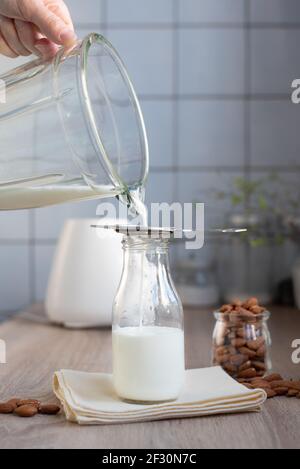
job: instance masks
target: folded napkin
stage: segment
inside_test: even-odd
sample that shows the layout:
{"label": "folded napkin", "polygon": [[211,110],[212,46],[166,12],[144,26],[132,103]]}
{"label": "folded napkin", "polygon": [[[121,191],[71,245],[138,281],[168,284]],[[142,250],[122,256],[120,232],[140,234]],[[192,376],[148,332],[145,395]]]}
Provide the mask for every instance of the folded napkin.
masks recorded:
{"label": "folded napkin", "polygon": [[250,390],[235,381],[219,367],[210,367],[210,368],[187,370],[185,374],[185,384],[180,396],[176,401],[157,404],[138,404],[125,402],[118,398],[113,389],[112,378],[111,374],[91,373],[69,370],[62,370],[54,374],[53,386],[54,392],[63,406],[67,420],[81,424],[105,424],[135,422],[175,418],[192,417],[215,414],[251,411],[259,411],[261,405],[266,399],[266,392],[260,389]]}

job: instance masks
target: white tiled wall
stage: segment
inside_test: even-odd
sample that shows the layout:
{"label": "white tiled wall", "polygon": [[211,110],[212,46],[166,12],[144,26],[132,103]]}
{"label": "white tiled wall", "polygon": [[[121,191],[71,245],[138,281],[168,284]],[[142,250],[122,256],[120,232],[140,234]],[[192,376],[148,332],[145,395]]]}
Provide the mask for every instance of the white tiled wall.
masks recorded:
{"label": "white tiled wall", "polygon": [[224,226],[226,224],[226,220],[230,207],[230,203],[228,199],[226,199],[217,203],[218,193],[221,192],[227,192],[228,188],[232,187],[234,179],[238,176],[242,176],[240,172],[224,172],[214,170],[210,171],[191,171],[184,172],[179,176],[178,199],[182,202],[201,202],[205,204],[205,227],[208,228]]}
{"label": "white tiled wall", "polygon": [[104,16],[104,4],[103,0],[64,0],[68,7],[72,16],[73,22],[74,20],[75,25],[98,23],[104,21],[103,14]]}
{"label": "white tiled wall", "polygon": [[258,29],[254,28],[251,32],[251,62],[252,66],[251,81],[251,89],[252,93],[284,93],[286,94],[290,92],[291,82],[299,75],[299,67],[297,62],[298,48],[300,37],[300,29]]}
{"label": "white tiled wall", "polygon": [[182,166],[230,167],[235,166],[243,166],[244,162],[244,135],[245,131],[244,116],[244,105],[242,100],[230,101],[223,101],[213,100],[205,101],[181,100],[179,104],[179,165]]}
{"label": "white tiled wall", "polygon": [[173,164],[173,116],[174,106],[171,100],[164,101],[156,100],[146,100],[141,102],[145,123],[148,132],[149,150],[151,156],[150,165],[153,167],[171,167]]}
{"label": "white tiled wall", "polygon": [[149,1],[139,0],[128,0],[124,1],[116,0],[107,0],[107,21],[111,24],[117,23],[118,24],[125,25],[135,23],[153,23],[155,26],[163,23],[171,23],[174,21],[173,12],[173,0],[153,0]]}
{"label": "white tiled wall", "polygon": [[30,264],[30,247],[26,244],[15,245],[13,244],[1,244],[0,249],[0,310],[6,312],[27,306],[30,300],[30,278],[31,272],[29,262]]}
{"label": "white tiled wall", "polygon": [[172,29],[150,30],[135,30],[131,29],[121,30],[112,29],[108,26],[107,36],[117,49],[125,61],[129,72],[138,93],[144,95],[165,95],[171,94],[172,90],[173,76],[172,62],[173,58],[172,43]]}
{"label": "white tiled wall", "polygon": [[[298,178],[300,141],[298,127],[300,107],[290,104],[289,96],[291,80],[300,76],[297,58],[300,36],[300,6],[297,0],[88,0],[66,0],[74,19],[79,38],[93,30],[106,34],[122,55],[140,97],[149,136],[151,170],[147,192],[147,202],[176,201],[206,201],[206,224],[221,224],[230,207],[228,202],[218,203],[214,197],[217,189],[231,187],[234,178],[257,169],[266,173],[274,168],[293,171]],[[97,202],[83,202],[30,211],[2,213],[0,219],[0,311],[15,310],[31,302],[43,299],[56,241],[65,220],[70,217],[94,217]],[[22,63],[0,57],[0,72]],[[27,134],[34,130],[27,128]]]}
{"label": "white tiled wall", "polygon": [[228,23],[237,22],[241,23],[244,19],[244,1],[248,0],[227,0],[223,1],[217,0],[184,0],[179,2],[179,18],[181,22],[202,23]]}
{"label": "white tiled wall", "polygon": [[290,23],[294,23],[299,24],[300,14],[300,4],[298,0],[252,0],[249,2],[250,6],[251,20],[256,22],[263,23],[275,24]]}
{"label": "white tiled wall", "polygon": [[175,175],[173,171],[169,171],[159,173],[155,172],[150,173],[149,178],[147,184],[146,199],[146,203],[148,207],[151,202],[156,203],[164,202],[171,203],[175,201],[174,194],[172,189],[175,181]]}
{"label": "white tiled wall", "polygon": [[242,29],[226,29],[222,28],[214,29],[188,29],[184,28],[179,31],[179,90],[181,94],[240,94],[244,92],[244,34]]}
{"label": "white tiled wall", "polygon": [[299,166],[300,162],[300,146],[299,129],[300,107],[287,100],[284,101],[275,99],[267,102],[261,101],[251,103],[250,120],[251,161],[256,166],[278,167],[283,166]]}
{"label": "white tiled wall", "polygon": [[30,226],[28,213],[25,209],[21,211],[12,211],[4,212],[0,214],[0,243],[6,240],[22,241],[28,241],[30,234]]}

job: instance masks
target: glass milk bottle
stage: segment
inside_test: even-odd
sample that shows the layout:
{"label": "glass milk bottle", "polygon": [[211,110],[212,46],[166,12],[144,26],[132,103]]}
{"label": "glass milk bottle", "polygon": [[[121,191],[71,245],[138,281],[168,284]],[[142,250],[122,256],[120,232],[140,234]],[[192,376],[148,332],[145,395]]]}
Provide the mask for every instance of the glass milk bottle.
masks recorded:
{"label": "glass milk bottle", "polygon": [[130,234],[124,237],[123,243],[124,255],[124,261],[122,277],[113,307],[113,381],[115,390],[118,396],[125,400],[140,402],[156,402],[174,400],[178,397],[182,387],[184,378],[184,348],[183,315],[182,304],[176,292],[171,276],[169,266],[168,246],[169,242],[162,234],[151,234],[151,230],[145,229],[138,233]]}

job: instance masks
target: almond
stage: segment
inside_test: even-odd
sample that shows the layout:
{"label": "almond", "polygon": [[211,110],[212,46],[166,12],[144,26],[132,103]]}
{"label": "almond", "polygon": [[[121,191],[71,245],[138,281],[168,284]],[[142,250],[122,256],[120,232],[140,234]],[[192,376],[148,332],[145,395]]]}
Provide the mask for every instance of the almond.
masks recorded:
{"label": "almond", "polygon": [[234,325],[238,326],[242,325],[241,317],[239,313],[236,311],[232,311],[229,316],[229,321]]}
{"label": "almond", "polygon": [[237,332],[237,336],[241,338],[245,338],[245,329],[242,327],[238,329]]}
{"label": "almond", "polygon": [[297,390],[293,389],[289,389],[287,395],[287,397],[295,397],[297,396],[299,392]]}
{"label": "almond", "polygon": [[281,396],[282,395],[286,395],[288,392],[288,388],[286,387],[276,387],[278,388],[274,388],[273,390],[276,394],[277,395]]}
{"label": "almond", "polygon": [[277,381],[273,381],[269,384],[271,384],[271,388],[274,389],[278,387],[285,387],[288,389],[294,389],[300,392],[300,381],[296,381],[280,380],[275,380]]}
{"label": "almond", "polygon": [[251,384],[257,387],[268,388],[272,389],[271,388],[270,383],[269,383],[261,378],[253,378],[255,379],[251,380]]}
{"label": "almond", "polygon": [[248,347],[241,347],[239,348],[240,354],[241,352],[244,356],[245,355],[250,358],[254,358],[256,355],[256,351],[255,353],[252,349],[251,351]]}
{"label": "almond", "polygon": [[260,337],[254,340],[251,340],[247,342],[247,347],[252,350],[255,351],[256,351],[264,344],[265,340],[263,337]]}
{"label": "almond", "polygon": [[252,378],[256,376],[256,370],[254,368],[250,368],[246,370],[244,370],[238,373],[238,378],[248,378],[246,379]]}
{"label": "almond", "polygon": [[249,307],[248,308],[258,305],[258,299],[256,297],[252,297],[250,298],[245,302],[245,306]]}
{"label": "almond", "polygon": [[216,359],[217,363],[222,365],[223,364],[230,360],[230,354],[228,353],[225,354],[216,356]]}
{"label": "almond", "polygon": [[264,389],[267,395],[268,400],[270,398],[272,398],[276,396],[276,392],[273,390],[269,388],[265,388],[267,389]]}
{"label": "almond", "polygon": [[235,338],[231,340],[231,343],[233,347],[237,347],[238,348],[244,346],[246,344],[246,340],[241,338]]}
{"label": "almond", "polygon": [[274,373],[264,377],[264,380],[269,382],[276,381],[280,381],[280,380],[282,381],[283,379],[281,375],[277,373]]}
{"label": "almond", "polygon": [[251,362],[252,361],[247,360],[246,362],[239,367],[239,371],[242,371],[248,369],[252,367]]}
{"label": "almond", "polygon": [[244,319],[251,320],[255,319],[255,314],[248,310],[244,308],[240,308],[240,311],[239,312],[242,318]]}
{"label": "almond", "polygon": [[238,299],[234,299],[232,302],[232,306],[236,307],[240,307],[242,305],[242,301]]}
{"label": "almond", "polygon": [[18,407],[28,405],[34,406],[38,408],[41,402],[35,399],[23,399],[18,401]]}
{"label": "almond", "polygon": [[250,311],[254,313],[255,314],[262,314],[265,310],[266,309],[262,307],[257,305],[252,306],[250,307]]}
{"label": "almond", "polygon": [[0,414],[8,414],[13,413],[13,412],[15,408],[13,405],[8,402],[4,402],[6,403],[0,403]]}
{"label": "almond", "polygon": [[237,367],[234,365],[230,363],[226,363],[223,367],[225,371],[229,372],[230,373],[235,373],[237,371]]}
{"label": "almond", "polygon": [[272,389],[273,389],[284,386],[284,384],[282,383],[286,382],[282,379],[280,380],[274,380],[270,382],[270,385]]}
{"label": "almond", "polygon": [[232,365],[239,366],[243,365],[247,360],[247,356],[245,356],[241,354],[235,354],[230,356],[229,361]]}
{"label": "almond", "polygon": [[7,403],[12,405],[14,409],[17,407],[18,407],[20,400],[19,398],[12,398],[8,401],[7,402]]}
{"label": "almond", "polygon": [[265,345],[261,345],[263,346],[260,346],[256,353],[257,356],[260,357],[264,357],[266,353],[266,350]]}
{"label": "almond", "polygon": [[14,412],[16,414],[21,417],[25,417],[25,418],[34,416],[38,413],[38,409],[37,406],[28,404],[24,405],[22,405],[16,408]]}
{"label": "almond", "polygon": [[266,367],[264,363],[259,361],[252,361],[252,365],[258,370],[265,371],[266,369]]}
{"label": "almond", "polygon": [[223,345],[219,346],[217,346],[215,350],[216,355],[223,355],[223,354],[228,352],[227,347]]}
{"label": "almond", "polygon": [[298,391],[299,393],[300,391],[300,381],[288,381],[289,385],[288,384],[289,389],[293,389]]}
{"label": "almond", "polygon": [[61,408],[57,405],[53,404],[43,404],[45,405],[40,405],[39,410],[39,412],[42,414],[51,415],[55,415],[59,413],[60,409]]}

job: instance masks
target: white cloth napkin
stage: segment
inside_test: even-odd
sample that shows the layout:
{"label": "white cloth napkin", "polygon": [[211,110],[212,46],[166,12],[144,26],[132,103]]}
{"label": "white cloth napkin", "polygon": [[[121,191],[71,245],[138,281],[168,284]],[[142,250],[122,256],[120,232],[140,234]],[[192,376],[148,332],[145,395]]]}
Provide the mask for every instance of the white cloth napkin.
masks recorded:
{"label": "white cloth napkin", "polygon": [[213,414],[230,413],[249,411],[258,411],[267,397],[265,391],[260,389],[250,390],[234,380],[219,367],[210,367],[210,368],[187,370],[185,374],[185,384],[181,394],[176,401],[150,405],[130,403],[120,400],[114,392],[111,375],[100,373],[91,373],[69,370],[62,370],[54,374],[53,386],[54,392],[63,406],[67,420],[81,424],[105,424],[135,422],[175,418],[193,417]]}

